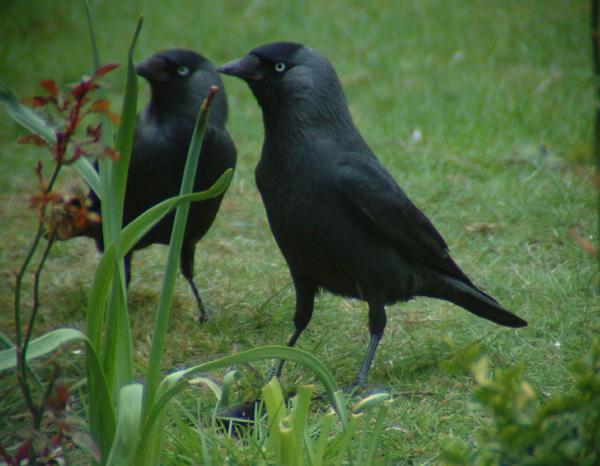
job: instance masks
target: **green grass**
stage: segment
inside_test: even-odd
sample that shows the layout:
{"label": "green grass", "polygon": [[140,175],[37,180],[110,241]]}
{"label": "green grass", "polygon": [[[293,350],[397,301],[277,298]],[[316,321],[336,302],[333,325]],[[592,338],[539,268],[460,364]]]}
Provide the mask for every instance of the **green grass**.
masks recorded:
{"label": "green grass", "polygon": [[[596,242],[596,196],[588,175],[592,173],[591,154],[593,103],[587,0],[457,1],[302,2],[178,1],[173,8],[161,1],[114,2],[92,2],[102,62],[123,62],[137,15],[144,13],[145,24],[137,51],[138,60],[166,47],[195,48],[218,64],[239,56],[261,43],[284,39],[304,42],[328,56],[340,74],[357,126],[398,182],[433,221],[448,241],[454,257],[470,276],[504,304],[529,321],[529,328],[517,331],[500,328],[446,303],[422,299],[389,307],[388,327],[369,377],[373,384],[390,386],[394,399],[380,448],[394,464],[433,464],[448,435],[467,439],[487,419],[470,404],[474,383],[467,371],[452,374],[442,371],[437,363],[448,358],[460,348],[480,340],[495,369],[517,364],[527,364],[526,377],[545,395],[570,388],[569,363],[588,348],[591,337],[600,331],[597,264],[568,237],[569,226]],[[270,233],[252,174],[263,142],[259,107],[242,81],[225,78],[230,107],[229,128],[238,148],[238,170],[215,224],[198,248],[195,273],[204,298],[215,313],[206,325],[195,324],[196,306],[184,280],[178,280],[165,367],[187,365],[263,344],[283,343],[291,332],[294,298],[287,269]],[[91,69],[86,27],[79,0],[56,2],[7,0],[0,16],[0,81],[22,96],[37,93],[36,82],[47,78],[69,83]],[[14,143],[22,132],[3,110],[0,114],[0,300],[0,331],[12,336],[12,270],[18,268],[32,236],[35,219],[26,202],[36,187],[33,161],[49,157],[38,149]],[[323,294],[318,300],[314,318],[299,344],[326,362],[341,385],[353,380],[368,340],[365,304]],[[41,316],[37,332],[66,325],[82,328],[87,292],[99,256],[90,240],[78,239],[55,246],[43,275]],[[129,298],[136,358],[142,368],[146,361],[167,248],[156,246],[135,254]],[[11,377],[0,378],[1,439],[9,435],[17,399]],[[246,367],[237,398],[250,398],[266,366],[257,366],[258,374]],[[116,110],[123,92],[124,70],[115,72],[109,92]],[[284,383],[290,385],[309,377],[291,364],[286,367]],[[84,370],[67,351],[69,381],[74,383]],[[61,178],[62,186],[77,183],[74,172]],[[490,224],[487,234],[470,230],[476,224]],[[140,82],[142,104],[148,98],[147,85]],[[423,136],[418,142],[409,142],[416,128]]]}

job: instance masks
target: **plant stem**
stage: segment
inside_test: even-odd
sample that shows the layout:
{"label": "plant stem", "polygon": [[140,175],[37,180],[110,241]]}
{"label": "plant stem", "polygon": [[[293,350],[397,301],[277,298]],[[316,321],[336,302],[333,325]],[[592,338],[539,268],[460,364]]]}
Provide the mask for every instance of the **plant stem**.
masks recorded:
{"label": "plant stem", "polygon": [[[15,292],[14,307],[16,330],[16,374],[19,385],[24,397],[27,407],[34,419],[34,426],[39,417],[41,422],[41,418],[40,411],[43,412],[43,400],[41,406],[37,407],[34,402],[27,379],[27,369],[26,356],[27,346],[32,334],[33,322],[39,306],[38,290],[39,286],[39,277],[44,264],[52,244],[52,239],[48,244],[38,267],[35,273],[34,286],[34,301],[31,318],[28,327],[25,341],[23,341],[23,331],[21,323],[21,296],[23,279],[40,242],[44,232],[44,228],[43,221],[46,210],[45,204],[40,213],[36,234],[25,259],[17,275],[15,287]],[[57,164],[54,168],[50,181],[44,190],[44,194],[50,193],[55,183],[61,168],[61,164]]]}
{"label": "plant stem", "polygon": [[29,342],[31,338],[36,317],[40,302],[39,297],[39,285],[41,273],[44,265],[55,239],[55,235],[53,232],[48,240],[41,259],[37,268],[34,274],[34,279],[33,302],[31,314],[26,336],[23,345],[23,354],[25,354],[27,350]]}

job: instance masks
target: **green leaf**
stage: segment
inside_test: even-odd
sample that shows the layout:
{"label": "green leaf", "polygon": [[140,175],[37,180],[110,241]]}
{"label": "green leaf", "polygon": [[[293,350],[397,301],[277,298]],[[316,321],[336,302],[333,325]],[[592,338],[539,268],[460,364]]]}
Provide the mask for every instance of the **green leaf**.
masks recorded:
{"label": "green leaf", "polygon": [[[274,377],[268,384],[264,386],[262,390],[263,398],[266,407],[269,430],[269,435],[272,446],[275,452],[275,456],[280,464],[282,463],[283,449],[282,429],[280,428],[280,424],[283,418],[286,414],[286,406],[278,379]],[[291,429],[288,428],[285,432],[289,432],[289,438],[286,442],[285,448],[291,448],[290,444],[293,439],[291,437]]]}
{"label": "green leaf", "polygon": [[117,424],[114,438],[106,466],[129,466],[135,464],[135,457],[140,437],[140,427],[142,415],[143,386],[138,383],[123,386],[120,391],[117,415]]}
{"label": "green leaf", "polygon": [[[28,362],[39,357],[48,355],[56,351],[61,346],[76,341],[87,341],[87,337],[78,330],[67,328],[62,328],[50,332],[30,341],[28,347],[26,358]],[[16,352],[15,347],[0,351],[0,371],[11,369],[16,367]]]}
{"label": "green leaf", "polygon": [[[185,229],[189,208],[189,203],[185,203],[177,207],[173,224],[165,272],[152,337],[149,360],[144,389],[144,416],[146,420],[151,412],[160,378],[161,360],[164,351],[166,334],[170,318],[172,298],[177,274]],[[181,183],[180,195],[187,195],[192,191],[196,174],[200,151],[208,123],[208,115],[212,99],[219,88],[213,87],[201,105],[192,137],[190,143]]]}
{"label": "green leaf", "polygon": [[297,465],[303,465],[303,448],[305,432],[308,424],[309,411],[313,389],[311,386],[303,385],[299,387],[295,405],[292,414],[292,428],[295,439],[295,444],[299,453]]}
{"label": "green leaf", "polygon": [[31,109],[20,102],[15,94],[2,84],[0,84],[0,100],[6,107],[9,114],[15,121],[23,126],[31,132],[36,134],[51,143],[56,143],[56,137],[54,128]]}
{"label": "green leaf", "polygon": [[323,418],[323,422],[319,438],[317,441],[313,462],[313,466],[321,466],[323,462],[327,448],[328,439],[335,416],[334,410],[330,410],[328,413],[324,414]]}
{"label": "green leaf", "polygon": [[[109,174],[103,181],[102,225],[105,245],[112,245],[118,253],[121,249],[120,240],[126,182],[136,122],[137,88],[137,75],[133,62],[133,53],[143,20],[139,18],[129,49],[125,96],[122,104],[121,121],[117,135],[115,148],[119,155],[117,162],[110,161],[110,170],[104,170],[103,176]],[[110,386],[116,391],[133,380],[132,344],[127,303],[122,255],[117,255],[113,261],[112,286],[106,318],[105,337],[101,352]]]}

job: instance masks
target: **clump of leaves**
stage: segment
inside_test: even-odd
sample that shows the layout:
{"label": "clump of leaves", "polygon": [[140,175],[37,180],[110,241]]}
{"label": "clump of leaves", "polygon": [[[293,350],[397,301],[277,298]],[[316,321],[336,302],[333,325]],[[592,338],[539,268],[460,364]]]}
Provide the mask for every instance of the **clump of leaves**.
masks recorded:
{"label": "clump of leaves", "polygon": [[[23,106],[10,91],[0,85],[0,97],[13,117],[31,130],[31,124],[42,130],[22,137],[19,142],[47,148],[52,155],[52,171],[48,180],[44,179],[42,163],[38,162],[35,167],[38,187],[29,204],[36,212],[38,219],[37,231],[20,268],[15,274],[14,313],[16,331],[14,349],[16,356],[16,379],[31,418],[31,427],[21,435],[22,442],[11,448],[0,447],[0,455],[8,465],[19,464],[26,458],[31,465],[66,456],[65,442],[82,446],[93,457],[99,457],[89,435],[84,432],[79,421],[68,413],[69,394],[66,387],[58,381],[55,374],[44,387],[36,372],[27,364],[27,354],[40,305],[39,292],[40,276],[54,240],[71,236],[74,231],[83,229],[91,222],[99,222],[97,215],[89,213],[84,193],[72,196],[63,195],[53,190],[62,167],[77,162],[82,156],[106,156],[116,160],[117,152],[102,143],[102,123],[88,124],[91,114],[111,118],[108,101],[93,97],[93,91],[99,88],[98,80],[118,66],[110,64],[98,68],[91,77],[85,77],[62,93],[53,80],[40,81],[40,85],[45,92],[41,95],[24,99],[24,103],[34,107],[35,113]],[[35,267],[31,309],[27,312],[22,303],[23,281],[44,236],[47,240],[40,260]],[[83,128],[85,119],[87,126]]]}
{"label": "clump of leaves", "polygon": [[45,92],[40,95],[22,99],[23,103],[42,113],[45,121],[54,128],[54,137],[51,141],[35,133],[27,134],[19,139],[19,143],[31,143],[41,147],[46,147],[51,152],[54,162],[54,170],[49,182],[45,181],[42,174],[42,164],[38,163],[35,170],[38,179],[39,189],[38,193],[32,196],[30,204],[36,211],[47,236],[57,239],[66,239],[85,229],[90,222],[96,223],[100,221],[97,215],[89,212],[86,198],[82,192],[68,197],[52,190],[59,171],[63,166],[73,164],[82,156],[107,157],[115,160],[118,154],[112,147],[104,145],[101,140],[102,132],[102,122],[88,123],[83,129],[83,121],[94,115],[105,115],[114,123],[118,122],[119,116],[111,112],[108,100],[92,97],[93,91],[99,88],[98,80],[118,66],[113,63],[99,67],[91,77],[84,77],[78,83],[70,85],[64,93],[53,80],[43,80],[38,84]]}
{"label": "clump of leaves", "polygon": [[37,408],[40,415],[40,427],[31,426],[16,433],[23,440],[19,445],[6,449],[0,445],[0,457],[7,466],[16,466],[33,459],[38,464],[59,464],[64,458],[71,445],[76,445],[95,459],[99,461],[99,452],[87,430],[87,423],[80,417],[73,412],[70,406],[71,392],[60,377],[60,368],[54,363],[51,379],[47,386],[41,402]]}
{"label": "clump of leaves", "polygon": [[554,464],[580,466],[600,464],[600,338],[594,342],[588,354],[573,364],[572,371],[575,382],[573,390],[566,394],[558,394],[544,401],[532,386],[522,380],[523,367],[515,367],[500,373],[492,380],[489,375],[487,359],[483,358],[473,366],[473,373],[480,385],[475,392],[475,398],[492,416],[491,425],[478,432],[476,446],[456,441],[447,446],[441,457],[443,465],[522,465],[526,466]]}

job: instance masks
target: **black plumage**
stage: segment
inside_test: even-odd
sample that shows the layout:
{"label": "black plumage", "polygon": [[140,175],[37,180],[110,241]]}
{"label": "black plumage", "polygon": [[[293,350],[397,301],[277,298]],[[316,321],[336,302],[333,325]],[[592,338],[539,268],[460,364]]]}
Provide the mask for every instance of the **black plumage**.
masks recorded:
{"label": "black plumage", "polygon": [[[152,206],[179,193],[187,153],[200,105],[214,84],[220,89],[213,102],[209,116],[208,126],[200,153],[193,191],[200,191],[209,188],[225,170],[236,166],[236,148],[225,126],[228,112],[227,101],[222,82],[212,63],[198,53],[181,49],[171,49],[159,52],[136,65],[136,72],[149,82],[152,95],[148,104],[138,116],[130,162],[124,203],[123,224],[126,225]],[[198,304],[200,321],[206,319],[206,310],[194,281],[194,256],[196,244],[207,232],[214,220],[219,209],[223,195],[213,199],[191,203],[180,258],[180,270],[190,285]],[[153,244],[169,244],[174,217],[171,212],[139,241],[125,258],[126,282],[130,282],[132,253]],[[85,233],[95,239],[99,250],[103,249],[101,229],[98,225]],[[91,191],[92,211],[100,212],[99,199]]]}
{"label": "black plumage", "polygon": [[246,56],[218,68],[220,72],[242,78],[246,81],[262,109],[265,134],[261,157],[256,170],[256,180],[274,237],[289,267],[296,293],[295,331],[289,342],[291,347],[311,320],[315,295],[319,289],[366,301],[369,308],[369,327],[371,336],[368,349],[355,383],[364,383],[378,344],[383,334],[386,323],[385,305],[422,295],[450,301],[475,314],[504,326],[519,327],[526,325],[525,321],[503,308],[497,301],[474,285],[449,255],[446,243],[430,221],[411,201],[378,160],[354,126],[339,79],[331,64],[312,49],[291,42],[281,42],[258,47]]}

